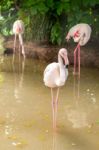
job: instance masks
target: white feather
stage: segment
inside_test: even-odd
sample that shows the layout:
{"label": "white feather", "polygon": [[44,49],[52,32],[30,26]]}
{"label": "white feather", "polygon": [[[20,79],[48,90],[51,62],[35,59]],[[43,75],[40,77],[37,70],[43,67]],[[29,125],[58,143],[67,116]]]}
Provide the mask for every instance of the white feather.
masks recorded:
{"label": "white feather", "polygon": [[[68,35],[69,36],[73,38],[74,42],[80,42],[78,43],[82,46],[86,44],[90,38],[91,34],[92,31],[90,26],[88,24],[84,23],[79,23],[81,24],[78,24],[74,26],[69,30]],[[79,31],[79,37],[74,37],[74,34],[77,32],[75,31]]]}
{"label": "white feather", "polygon": [[66,69],[64,64],[59,62],[58,63],[54,62],[50,64],[45,68],[44,73],[44,79],[43,80],[46,86],[53,88],[63,86],[65,83],[68,76],[68,69]]}

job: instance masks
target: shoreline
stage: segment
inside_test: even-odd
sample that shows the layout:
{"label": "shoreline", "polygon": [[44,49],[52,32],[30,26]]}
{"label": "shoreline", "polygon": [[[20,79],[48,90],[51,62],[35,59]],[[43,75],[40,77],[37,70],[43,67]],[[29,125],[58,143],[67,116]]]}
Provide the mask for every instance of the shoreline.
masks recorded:
{"label": "shoreline", "polygon": [[[44,43],[29,42],[25,42],[24,44],[26,56],[27,58],[31,58],[36,59],[43,60],[47,62],[50,62],[57,61],[57,54],[59,49],[63,47],[67,47],[69,60],[71,66],[72,64],[73,66],[73,52],[76,45],[77,44],[72,44],[72,46],[69,42],[68,45],[60,46],[62,47],[58,46],[51,45]],[[95,43],[91,41],[92,42],[90,42],[84,46],[81,47],[81,66],[86,66],[86,67],[90,66],[97,67],[99,68],[99,43]],[[13,41],[12,39],[7,41],[4,44],[5,50],[4,54],[7,54],[8,55],[13,53]],[[16,48],[17,50],[18,52],[18,47]]]}

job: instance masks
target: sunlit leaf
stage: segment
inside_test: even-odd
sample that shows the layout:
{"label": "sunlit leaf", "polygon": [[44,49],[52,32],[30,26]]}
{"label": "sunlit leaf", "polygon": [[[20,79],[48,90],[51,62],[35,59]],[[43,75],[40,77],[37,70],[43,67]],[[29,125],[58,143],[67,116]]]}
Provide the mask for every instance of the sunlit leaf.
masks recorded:
{"label": "sunlit leaf", "polygon": [[44,13],[48,11],[48,9],[45,4],[41,2],[40,4],[39,2],[38,9],[41,13]]}
{"label": "sunlit leaf", "polygon": [[3,21],[4,19],[4,17],[2,16],[0,16],[0,21]]}

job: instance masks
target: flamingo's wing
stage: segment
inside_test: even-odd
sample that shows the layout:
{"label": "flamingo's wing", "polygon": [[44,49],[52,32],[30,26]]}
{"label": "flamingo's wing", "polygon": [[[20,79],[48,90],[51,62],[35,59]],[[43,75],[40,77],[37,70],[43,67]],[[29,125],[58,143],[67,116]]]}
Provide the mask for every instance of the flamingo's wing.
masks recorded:
{"label": "flamingo's wing", "polygon": [[53,63],[49,64],[45,69],[44,72],[44,76],[43,80],[46,86],[51,87],[55,87],[56,85],[56,80],[59,76],[59,64],[57,63]]}
{"label": "flamingo's wing", "polygon": [[50,64],[45,68],[44,73],[44,75],[48,72],[50,71],[51,73],[54,69],[55,71],[55,67],[56,68],[58,63],[54,62]]}

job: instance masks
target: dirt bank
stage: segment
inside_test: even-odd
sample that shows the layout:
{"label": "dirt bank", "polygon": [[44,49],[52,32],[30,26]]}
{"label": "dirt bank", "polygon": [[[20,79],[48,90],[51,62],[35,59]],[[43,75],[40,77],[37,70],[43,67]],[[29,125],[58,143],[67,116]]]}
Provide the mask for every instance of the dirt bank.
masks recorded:
{"label": "dirt bank", "polygon": [[[37,59],[44,60],[48,62],[57,61],[57,56],[58,50],[61,48],[58,46],[54,46],[43,43],[38,44],[40,43],[29,42],[25,42],[25,47],[26,57],[31,58]],[[94,66],[99,68],[99,43],[96,41],[90,41],[89,43],[82,47],[81,48],[81,65],[84,66]],[[73,63],[73,52],[75,46],[77,46],[72,44],[72,47],[70,43],[69,42],[67,46],[67,44],[61,47],[66,47],[68,50],[69,59],[71,66]],[[8,54],[12,53],[13,51],[13,40],[9,40],[5,42],[5,47],[6,49],[5,53]],[[18,47],[17,48],[18,50]]]}

